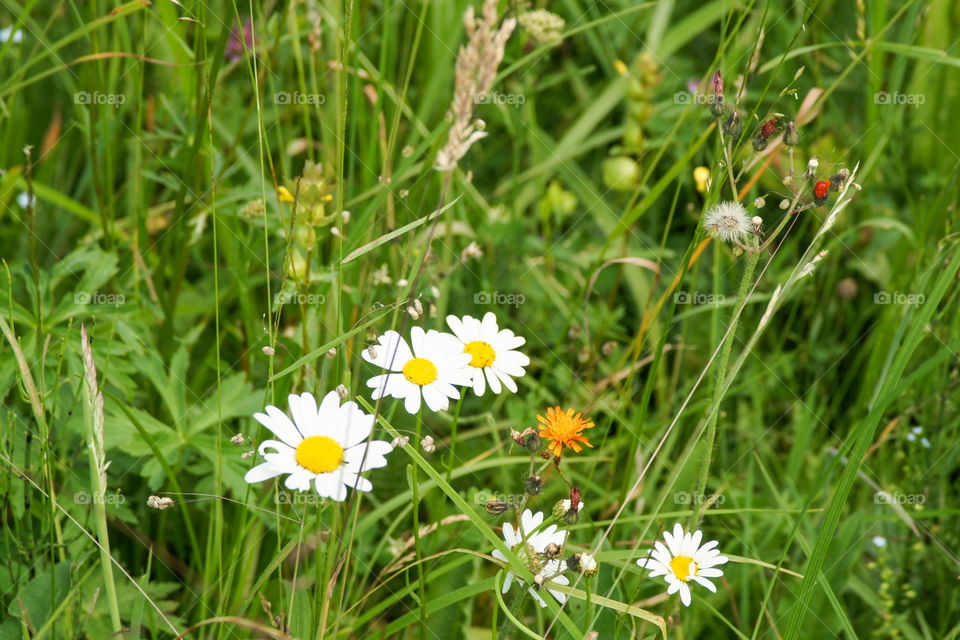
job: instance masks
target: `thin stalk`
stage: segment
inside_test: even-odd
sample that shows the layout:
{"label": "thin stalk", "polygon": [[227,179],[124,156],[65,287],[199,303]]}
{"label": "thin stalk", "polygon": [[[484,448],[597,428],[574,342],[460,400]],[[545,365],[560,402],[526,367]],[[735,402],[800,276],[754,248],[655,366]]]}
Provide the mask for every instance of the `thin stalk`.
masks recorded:
{"label": "thin stalk", "polygon": [[450,448],[447,465],[446,478],[448,482],[451,480],[452,469],[455,457],[455,451],[458,422],[461,409],[465,393],[461,393],[454,412],[452,425],[451,429]]}
{"label": "thin stalk", "polygon": [[[426,639],[426,605],[421,544],[420,535],[419,507],[420,497],[418,482],[418,466],[413,464],[411,478],[413,502],[412,506],[413,520],[413,532],[417,565],[419,599],[421,612],[419,630],[421,640]],[[422,415],[422,405],[417,414],[415,431],[416,435],[416,442],[419,443],[421,439]]]}
{"label": "thin stalk", "polygon": [[715,376],[715,383],[713,397],[711,403],[711,413],[706,431],[706,448],[693,500],[697,505],[694,518],[693,527],[697,526],[702,518],[706,503],[702,498],[705,491],[717,435],[719,414],[718,407],[722,400],[724,384],[730,354],[741,315],[760,254],[756,249],[757,241],[754,237],[752,250],[746,252],[747,260],[743,276],[738,291],[734,315],[720,354],[720,360]]}

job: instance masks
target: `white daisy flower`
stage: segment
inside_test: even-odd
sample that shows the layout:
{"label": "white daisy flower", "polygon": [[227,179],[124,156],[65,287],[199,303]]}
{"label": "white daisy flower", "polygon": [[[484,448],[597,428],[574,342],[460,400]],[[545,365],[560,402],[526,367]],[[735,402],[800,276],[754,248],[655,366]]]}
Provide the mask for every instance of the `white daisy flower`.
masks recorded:
{"label": "white daisy flower", "polygon": [[387,464],[386,455],[393,450],[388,442],[375,440],[367,442],[373,427],[374,417],[362,412],[355,402],[346,402],[341,407],[339,394],[332,390],[323,399],[319,408],[311,393],[291,394],[288,399],[292,421],[278,407],[268,406],[265,413],[254,414],[255,419],[277,436],[280,440],[267,440],[260,444],[259,453],[266,461],[246,472],[245,481],[252,484],[289,473],[284,483],[289,490],[307,491],[313,483],[318,494],[336,501],[345,501],[348,487],[365,492],[372,490],[372,483],[359,475],[363,471],[383,467]]}
{"label": "white daisy flower", "polygon": [[460,342],[463,351],[471,356],[469,364],[474,392],[483,396],[487,382],[495,395],[501,393],[501,384],[514,393],[518,390],[513,378],[524,376],[524,368],[531,362],[526,355],[513,350],[525,344],[525,338],[516,335],[509,329],[499,329],[496,317],[492,312],[487,312],[481,321],[468,315],[461,318],[451,315],[446,318],[447,324]]}
{"label": "white daisy flower", "polygon": [[[515,531],[511,523],[504,523],[502,529],[505,543],[536,577],[552,581],[558,584],[569,585],[569,579],[561,573],[568,569],[565,561],[556,559],[546,560],[544,554],[547,547],[552,543],[562,548],[567,532],[557,530],[557,525],[551,525],[540,531],[536,531],[545,518],[542,512],[534,514],[527,508],[522,514],[519,529]],[[505,594],[509,591],[515,577],[513,573],[507,571],[501,592]],[[534,588],[528,588],[528,592],[542,607],[546,607],[546,603]],[[547,589],[561,604],[565,602],[566,596],[563,592]],[[496,548],[492,554],[497,559],[507,562],[506,556]],[[524,582],[517,576],[516,581],[522,586]]]}
{"label": "white daisy flower", "polygon": [[671,594],[679,592],[684,605],[689,607],[691,600],[689,581],[692,580],[716,594],[716,586],[707,578],[717,578],[723,575],[723,571],[714,567],[727,563],[728,558],[721,555],[716,548],[718,541],[712,540],[700,547],[703,532],[685,533],[681,524],[676,523],[672,533],[664,532],[665,545],[658,540],[648,557],[637,560],[638,567],[650,569],[650,577],[663,576],[669,586],[666,593]]}
{"label": "white daisy flower", "polygon": [[366,361],[391,372],[369,378],[367,385],[373,389],[372,397],[375,401],[386,395],[403,400],[406,411],[415,415],[421,408],[421,398],[433,412],[448,409],[450,399],[458,399],[460,395],[455,385],[466,386],[470,384],[471,374],[467,367],[471,357],[462,348],[454,336],[433,330],[427,331],[415,326],[411,330],[412,351],[403,338],[395,331],[388,331],[377,340],[379,344],[363,351],[362,356]]}

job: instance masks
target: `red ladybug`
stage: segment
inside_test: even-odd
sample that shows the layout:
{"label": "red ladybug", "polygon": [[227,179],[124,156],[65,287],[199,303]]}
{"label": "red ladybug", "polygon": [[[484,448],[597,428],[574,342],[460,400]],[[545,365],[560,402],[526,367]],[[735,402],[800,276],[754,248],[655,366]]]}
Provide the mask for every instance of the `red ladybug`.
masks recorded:
{"label": "red ladybug", "polygon": [[827,180],[822,180],[817,182],[814,187],[814,194],[817,199],[822,199],[826,198],[831,182],[828,178]]}

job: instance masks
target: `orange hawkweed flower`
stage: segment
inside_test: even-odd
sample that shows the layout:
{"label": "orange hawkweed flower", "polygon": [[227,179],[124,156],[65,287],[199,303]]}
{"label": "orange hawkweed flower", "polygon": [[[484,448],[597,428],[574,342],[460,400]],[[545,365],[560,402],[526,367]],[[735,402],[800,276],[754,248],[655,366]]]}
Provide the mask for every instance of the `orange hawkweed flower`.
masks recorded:
{"label": "orange hawkweed flower", "polygon": [[581,443],[589,447],[593,447],[582,433],[586,429],[592,428],[595,426],[592,420],[582,417],[580,412],[576,412],[571,407],[564,412],[559,406],[553,408],[548,408],[546,412],[546,418],[540,415],[537,416],[540,426],[539,435],[553,442],[547,447],[556,457],[560,457],[564,446],[573,449],[576,453],[582,450]]}

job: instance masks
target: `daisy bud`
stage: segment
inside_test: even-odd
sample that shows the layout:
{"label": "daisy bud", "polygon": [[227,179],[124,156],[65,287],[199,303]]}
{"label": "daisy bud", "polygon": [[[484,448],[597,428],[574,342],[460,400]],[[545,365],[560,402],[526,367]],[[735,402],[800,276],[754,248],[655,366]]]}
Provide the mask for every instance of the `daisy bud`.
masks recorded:
{"label": "daisy bud", "polygon": [[337,393],[341,400],[345,400],[349,394],[348,389],[343,384],[339,384],[336,388]]}
{"label": "daisy bud", "polygon": [[231,438],[231,443],[237,446],[241,446],[244,444],[245,440],[244,436],[239,433]]}
{"label": "daisy bud", "polygon": [[410,315],[413,320],[417,320],[420,316],[420,313],[412,306],[411,306],[407,308],[407,310],[408,315]]}
{"label": "daisy bud", "polygon": [[539,495],[542,491],[543,486],[541,478],[537,475],[534,475],[527,478],[524,485],[526,493],[533,495]]}
{"label": "daisy bud", "polygon": [[569,556],[566,560],[566,564],[569,570],[576,572],[580,570],[581,554],[579,553],[574,553]]}
{"label": "daisy bud", "polygon": [[547,559],[556,559],[560,554],[561,549],[556,543],[550,542],[552,543],[547,544],[544,550],[544,553]]}
{"label": "daisy bud", "polygon": [[424,452],[429,454],[434,452],[436,450],[436,446],[433,437],[428,435],[424,437],[421,441],[420,445]]}
{"label": "daisy bud", "polygon": [[154,495],[150,495],[147,501],[148,506],[155,509],[162,510],[172,507],[174,503],[172,499],[168,497],[162,497]]}
{"label": "daisy bud", "polygon": [[790,200],[786,199],[783,199],[779,204],[779,208],[783,210],[787,210],[790,206]]}
{"label": "daisy bud", "polygon": [[583,553],[580,558],[580,569],[586,577],[592,577],[598,573],[598,564],[596,560],[591,554]]}
{"label": "daisy bud", "polygon": [[542,588],[545,581],[545,577],[540,572],[534,576],[534,587],[538,590]]}
{"label": "daisy bud", "polygon": [[336,348],[331,348],[325,354],[328,359],[331,359],[337,356],[337,352]]}
{"label": "daisy bud", "polygon": [[422,304],[419,299],[415,299],[413,304],[414,308],[418,314],[422,315],[423,313],[423,308]]}
{"label": "daisy bud", "polygon": [[270,356],[274,355],[275,351],[273,347],[267,346],[262,347],[262,351],[265,355]]}
{"label": "daisy bud", "polygon": [[613,354],[617,348],[618,344],[616,341],[609,341],[604,343],[601,349],[602,354],[605,356],[609,356]]}
{"label": "daisy bud", "polygon": [[492,498],[485,503],[484,507],[488,514],[493,515],[498,515],[502,514],[508,510],[509,506],[506,502],[500,501]]}
{"label": "daisy bud", "polygon": [[409,442],[409,436],[396,436],[391,442],[391,446],[394,448],[401,448],[406,446]]}
{"label": "daisy bud", "polygon": [[367,350],[367,353],[371,360],[372,359],[376,359],[377,357],[377,352],[376,348],[372,345],[370,345]]}

